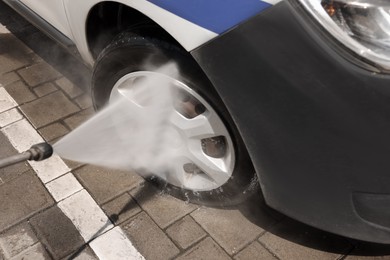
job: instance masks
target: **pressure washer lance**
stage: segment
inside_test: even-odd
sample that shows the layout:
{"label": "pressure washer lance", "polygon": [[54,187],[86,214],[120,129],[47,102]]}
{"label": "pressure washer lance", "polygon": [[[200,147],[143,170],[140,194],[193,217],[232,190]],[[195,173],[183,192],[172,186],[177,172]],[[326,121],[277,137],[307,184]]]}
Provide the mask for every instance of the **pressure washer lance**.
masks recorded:
{"label": "pressure washer lance", "polygon": [[10,156],[6,158],[0,159],[0,168],[6,167],[23,161],[30,160],[40,161],[49,158],[53,153],[53,149],[51,145],[47,143],[40,143],[34,145],[29,149],[28,150],[16,155]]}

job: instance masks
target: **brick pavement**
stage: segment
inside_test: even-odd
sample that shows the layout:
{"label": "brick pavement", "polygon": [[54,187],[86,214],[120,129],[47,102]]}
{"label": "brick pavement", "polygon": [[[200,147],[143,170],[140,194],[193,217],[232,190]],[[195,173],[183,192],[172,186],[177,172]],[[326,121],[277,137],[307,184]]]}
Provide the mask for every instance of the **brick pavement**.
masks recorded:
{"label": "brick pavement", "polygon": [[[107,244],[111,237],[120,237],[122,233],[117,228],[111,229],[110,236],[93,240],[85,239],[91,235],[71,221],[73,212],[66,212],[70,205],[83,205],[82,201],[95,201],[113,224],[121,229],[138,251],[147,259],[357,259],[390,259],[390,247],[355,241],[323,232],[292,220],[269,209],[260,198],[253,198],[239,206],[227,208],[212,208],[185,203],[158,190],[134,173],[115,171],[75,162],[65,161],[71,172],[54,177],[37,175],[34,166],[23,163],[0,170],[0,249],[0,259],[98,259],[99,245]],[[3,157],[17,152],[4,133],[8,131],[17,131],[18,127],[10,128],[10,117],[20,125],[30,123],[44,140],[53,143],[79,125],[94,113],[88,91],[89,70],[29,24],[0,2],[0,99],[3,87],[13,100],[0,101],[0,153]],[[94,216],[94,210],[83,212]],[[73,202],[67,199],[75,195]]]}

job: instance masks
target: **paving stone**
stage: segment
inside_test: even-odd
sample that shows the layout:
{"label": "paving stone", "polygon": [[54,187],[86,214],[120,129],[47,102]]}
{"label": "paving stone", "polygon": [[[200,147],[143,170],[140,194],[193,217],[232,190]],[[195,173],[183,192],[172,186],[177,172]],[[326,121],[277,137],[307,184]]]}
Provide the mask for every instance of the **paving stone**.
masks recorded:
{"label": "paving stone", "polygon": [[276,260],[278,259],[269,252],[261,245],[256,241],[255,241],[245,248],[234,257],[235,260],[248,260],[246,259],[257,260],[255,259],[261,260],[265,259],[272,260]]}
{"label": "paving stone", "polygon": [[3,128],[2,131],[8,138],[8,139],[15,149],[20,152],[23,152],[30,148],[33,145],[37,143],[43,142],[43,139],[26,119],[22,119]]}
{"label": "paving stone", "polygon": [[197,206],[193,204],[187,203],[183,203],[183,201],[161,192],[151,184],[146,183],[146,185],[137,187],[138,188],[129,192],[135,199],[138,203],[152,218],[161,228],[165,228],[173,223],[191,212],[197,208]]}
{"label": "paving stone", "polygon": [[179,250],[173,243],[164,233],[152,220],[144,211],[137,215],[137,216],[121,225],[123,230],[132,242],[134,245],[145,258],[146,259],[171,259],[179,253]]}
{"label": "paving stone", "polygon": [[215,243],[212,239],[208,237],[195,246],[190,250],[185,253],[176,259],[177,260],[192,260],[203,259],[224,260],[231,259],[223,250],[222,248]]}
{"label": "paving stone", "polygon": [[36,97],[32,91],[21,81],[16,81],[18,82],[15,82],[6,86],[5,88],[7,91],[19,105],[23,104],[36,99]]}
{"label": "paving stone", "polygon": [[[68,167],[72,170],[74,170],[80,168],[80,167],[85,165],[84,163],[73,161],[65,159],[63,159],[63,160]],[[61,139],[56,140],[58,141]]]}
{"label": "paving stone", "polygon": [[388,255],[378,256],[365,256],[355,255],[351,256],[349,255],[345,258],[342,259],[349,260],[388,260],[390,259],[390,255],[386,254]]}
{"label": "paving stone", "polygon": [[259,238],[260,243],[261,243],[280,259],[313,259],[311,260],[320,259],[338,259],[343,255],[351,250],[352,246],[347,239],[335,235],[329,234],[290,219],[286,219],[272,228],[271,230]]}
{"label": "paving stone", "polygon": [[33,245],[38,242],[38,240],[30,227],[27,222],[21,224],[12,228],[4,233],[0,235],[0,246],[3,251],[5,257],[10,258],[16,255],[25,250]]}
{"label": "paving stone", "polygon": [[228,253],[232,255],[243,249],[248,244],[255,239],[264,231],[263,227],[271,225],[274,221],[260,212],[256,213],[252,213],[258,218],[261,219],[263,223],[262,227],[254,224],[245,217],[239,209],[233,208],[220,209],[214,208],[200,208],[192,213],[191,215],[195,220],[198,223],[206,230],[215,241],[225,249]]}
{"label": "paving stone", "polygon": [[35,260],[47,260],[51,259],[48,255],[43,246],[39,243],[38,243],[33,246],[29,248],[17,255],[11,258],[10,260],[30,260],[28,259]]}
{"label": "paving stone", "polygon": [[55,139],[63,136],[70,132],[69,131],[65,126],[60,123],[54,123],[42,128],[41,128],[38,130],[39,132],[43,137],[46,141],[51,141]]}
{"label": "paving stone", "polygon": [[139,213],[141,209],[130,195],[126,193],[124,193],[124,194],[105,204],[104,204],[102,208],[113,222],[116,224],[119,224],[132,217]]}
{"label": "paving stone", "polygon": [[24,44],[13,35],[11,34],[0,34],[1,45],[0,46],[0,75],[7,73],[16,69],[22,68],[32,63],[29,57],[25,54],[32,51],[26,47]]}
{"label": "paving stone", "polygon": [[17,108],[14,108],[1,113],[0,114],[0,127],[4,127],[15,122],[20,120],[23,119],[23,115],[21,114]]}
{"label": "paving stone", "polygon": [[386,244],[378,244],[366,242],[357,242],[359,243],[355,244],[354,248],[345,259],[350,260],[386,260],[390,259],[390,245]]}
{"label": "paving stone", "polygon": [[52,83],[48,82],[49,83],[46,83],[36,87],[33,89],[35,93],[38,97],[41,97],[56,91],[57,90],[58,90]]}
{"label": "paving stone", "polygon": [[95,113],[95,111],[91,108],[82,111],[64,120],[68,127],[73,130],[93,116]]}
{"label": "paving stone", "polygon": [[91,96],[86,94],[85,94],[81,96],[80,96],[75,99],[75,101],[79,106],[82,109],[86,109],[92,107],[93,103],[92,102]]}
{"label": "paving stone", "polygon": [[19,80],[20,80],[20,78],[15,72],[11,71],[11,72],[0,75],[0,85],[7,86],[7,85],[15,82]]}
{"label": "paving stone", "polygon": [[72,195],[77,192],[82,190],[83,188],[81,185],[73,175],[72,173],[69,173],[56,179],[46,184],[46,187],[50,192],[53,197],[57,202],[62,200]]}
{"label": "paving stone", "polygon": [[13,108],[17,106],[18,105],[15,101],[8,93],[4,88],[0,86],[0,112],[3,112]]}
{"label": "paving stone", "polygon": [[139,185],[144,181],[141,177],[134,173],[130,172],[118,171],[95,166],[88,165],[74,171],[74,173],[81,182],[83,186],[87,188],[91,194],[100,205],[110,200],[124,192],[129,190]]}
{"label": "paving stone", "polygon": [[27,161],[34,170],[43,183],[47,183],[69,172],[70,170],[67,166],[59,156],[55,154],[54,153],[51,157],[42,161]]}
{"label": "paving stone", "polygon": [[58,206],[64,213],[73,223],[79,231],[81,235],[84,239],[84,241],[89,241],[94,238],[100,235],[113,228],[113,226],[111,222],[101,209],[92,198],[87,191],[83,190],[75,194],[58,203]]}
{"label": "paving stone", "polygon": [[99,258],[100,259],[104,259],[127,260],[129,259],[134,260],[144,260],[144,258],[136,249],[131,242],[126,236],[124,232],[122,231],[120,227],[117,227],[100,236],[90,243],[91,247]]}
{"label": "paving stone", "polygon": [[[32,126],[24,119],[6,127],[1,130],[8,138],[14,147],[20,152],[22,152],[30,148],[34,144],[42,142],[43,140]],[[51,157],[45,160],[37,162],[35,161],[28,161],[28,163],[34,170],[43,183],[46,183],[70,171],[70,170],[67,166],[61,159],[58,155],[54,154]]]}
{"label": "paving stone", "polygon": [[40,63],[34,64],[25,68],[18,70],[19,75],[22,77],[29,86],[33,87],[38,85],[55,79],[61,76],[61,74],[56,70],[48,64],[44,62]]}
{"label": "paving stone", "polygon": [[205,231],[189,216],[187,216],[177,222],[167,229],[166,232],[176,244],[178,244],[182,249],[186,249],[194,244],[199,241],[207,235]]}
{"label": "paving stone", "polygon": [[[0,178],[2,179],[3,183],[7,183],[17,178],[23,173],[29,170],[30,168],[26,163],[22,162],[14,165],[3,168],[0,168]],[[6,136],[2,133],[0,131],[0,154],[2,158],[3,158],[14,155],[18,153],[13,147]]]}
{"label": "paving stone", "polygon": [[70,219],[57,207],[53,207],[33,217],[30,221],[31,224],[35,230],[41,242],[45,245],[49,252],[53,255],[55,259],[60,259],[68,255],[72,252],[75,251],[83,245],[84,241]]}
{"label": "paving stone", "polygon": [[84,93],[84,91],[78,87],[74,85],[71,81],[64,77],[56,81],[56,84],[72,99]]}
{"label": "paving stone", "polygon": [[36,128],[39,128],[47,125],[67,116],[79,111],[79,108],[70,101],[65,96],[61,91],[58,91],[38,99],[25,105],[21,106],[23,112]]}
{"label": "paving stone", "polygon": [[63,260],[99,260],[95,254],[89,246],[85,246],[80,253],[79,251],[78,251],[64,258]]}
{"label": "paving stone", "polygon": [[33,171],[28,171],[17,178],[0,186],[0,208],[0,231],[5,229],[27,218],[31,215],[47,208],[55,203],[47,191]]}

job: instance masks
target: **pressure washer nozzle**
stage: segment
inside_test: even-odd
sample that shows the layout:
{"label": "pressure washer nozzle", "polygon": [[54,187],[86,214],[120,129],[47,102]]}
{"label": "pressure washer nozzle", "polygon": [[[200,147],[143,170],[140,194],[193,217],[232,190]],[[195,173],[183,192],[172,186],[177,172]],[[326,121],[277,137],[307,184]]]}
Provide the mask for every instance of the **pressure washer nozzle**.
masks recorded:
{"label": "pressure washer nozzle", "polygon": [[47,143],[41,143],[33,145],[29,150],[28,150],[22,153],[15,155],[2,159],[0,159],[0,168],[9,166],[23,161],[30,160],[40,161],[49,158],[53,153],[53,149],[51,145]]}
{"label": "pressure washer nozzle", "polygon": [[27,160],[31,160],[40,161],[49,158],[53,153],[53,149],[51,145],[47,143],[41,143],[33,145],[29,150],[25,151],[31,153],[31,157]]}

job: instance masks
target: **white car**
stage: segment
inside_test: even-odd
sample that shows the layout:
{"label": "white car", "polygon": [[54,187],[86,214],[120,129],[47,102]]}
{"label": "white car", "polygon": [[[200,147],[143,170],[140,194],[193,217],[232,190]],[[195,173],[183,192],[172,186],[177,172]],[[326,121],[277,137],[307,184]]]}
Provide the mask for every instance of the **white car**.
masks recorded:
{"label": "white car", "polygon": [[91,88],[95,107],[100,108],[114,95],[127,95],[119,89],[131,89],[132,85],[128,83],[142,77],[152,77],[156,74],[145,63],[146,59],[157,65],[173,60],[179,65],[180,74],[175,78],[168,75],[172,84],[179,87],[183,97],[180,108],[174,107],[180,116],[176,127],[188,149],[176,161],[176,174],[183,177],[167,183],[173,194],[181,197],[188,196],[191,201],[215,204],[240,201],[243,197],[256,191],[253,187],[260,184],[266,203],[271,207],[302,222],[335,233],[363,240],[385,243],[390,243],[390,26],[390,4],[388,0],[182,0],[117,0],[111,1],[89,0],[3,0],[38,27],[67,48],[80,54],[84,62],[94,69]]}

